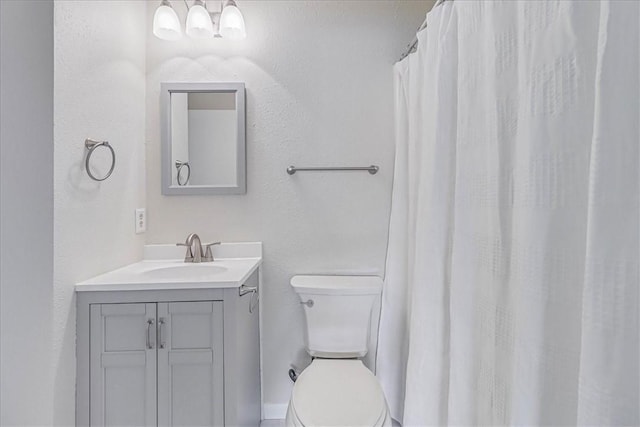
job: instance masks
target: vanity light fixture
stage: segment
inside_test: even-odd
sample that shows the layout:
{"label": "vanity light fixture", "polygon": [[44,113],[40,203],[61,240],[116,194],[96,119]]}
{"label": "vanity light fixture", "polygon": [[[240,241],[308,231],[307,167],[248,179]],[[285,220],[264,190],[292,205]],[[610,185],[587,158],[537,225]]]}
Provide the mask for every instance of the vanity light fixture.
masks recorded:
{"label": "vanity light fixture", "polygon": [[[186,22],[186,34],[191,37],[197,39],[220,37],[236,40],[246,39],[246,30],[243,16],[234,0],[221,0],[221,12],[208,12],[205,0],[195,0],[190,8],[185,0],[188,11]],[[170,41],[179,39],[182,35],[182,30],[178,16],[168,0],[162,0],[154,15],[153,30],[154,35],[161,39]]]}

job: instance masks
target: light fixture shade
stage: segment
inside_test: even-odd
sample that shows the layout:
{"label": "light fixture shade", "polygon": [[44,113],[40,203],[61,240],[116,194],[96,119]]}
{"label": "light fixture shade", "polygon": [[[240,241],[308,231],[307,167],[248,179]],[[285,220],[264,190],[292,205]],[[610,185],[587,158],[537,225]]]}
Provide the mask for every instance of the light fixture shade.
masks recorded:
{"label": "light fixture shade", "polygon": [[172,41],[181,38],[182,32],[179,19],[176,13],[168,1],[163,1],[161,5],[155,11],[153,22],[153,34],[160,39]]}
{"label": "light fixture shade", "polygon": [[190,37],[200,39],[214,37],[214,33],[213,24],[209,13],[204,6],[202,1],[196,0],[193,5],[189,9],[186,24],[186,32]]}
{"label": "light fixture shade", "polygon": [[246,30],[243,16],[233,0],[229,0],[223,9],[220,18],[220,22],[219,31],[222,37],[234,40],[246,39]]}

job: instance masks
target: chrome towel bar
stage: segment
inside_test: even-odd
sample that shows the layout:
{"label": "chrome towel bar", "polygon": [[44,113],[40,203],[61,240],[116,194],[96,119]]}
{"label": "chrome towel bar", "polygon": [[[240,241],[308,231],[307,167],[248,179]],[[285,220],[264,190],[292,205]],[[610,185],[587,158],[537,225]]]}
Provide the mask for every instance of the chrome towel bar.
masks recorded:
{"label": "chrome towel bar", "polygon": [[289,166],[286,170],[289,175],[292,175],[299,171],[367,171],[373,175],[379,171],[379,167],[374,165],[366,167],[301,167]]}

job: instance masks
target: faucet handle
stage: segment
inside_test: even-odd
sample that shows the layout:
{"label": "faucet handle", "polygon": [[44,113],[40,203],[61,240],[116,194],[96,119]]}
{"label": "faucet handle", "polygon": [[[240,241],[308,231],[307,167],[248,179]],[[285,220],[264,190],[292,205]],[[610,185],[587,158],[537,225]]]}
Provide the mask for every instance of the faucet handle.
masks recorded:
{"label": "faucet handle", "polygon": [[215,243],[211,243],[203,244],[202,247],[207,249],[206,250],[205,254],[202,261],[206,262],[211,262],[215,260],[213,258],[211,246],[218,245],[222,244],[220,243],[222,242],[213,242]]}
{"label": "faucet handle", "polygon": [[192,262],[193,260],[193,254],[191,245],[186,243],[176,243],[176,246],[182,246],[186,247],[185,262]]}

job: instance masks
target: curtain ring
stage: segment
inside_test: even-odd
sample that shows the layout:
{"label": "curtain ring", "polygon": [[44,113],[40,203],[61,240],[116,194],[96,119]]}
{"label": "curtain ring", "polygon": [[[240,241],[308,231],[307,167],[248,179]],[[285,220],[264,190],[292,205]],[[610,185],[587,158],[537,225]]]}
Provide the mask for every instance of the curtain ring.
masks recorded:
{"label": "curtain ring", "polygon": [[[177,170],[177,182],[179,186],[184,186],[188,184],[190,178],[191,170],[189,162],[184,162],[176,159],[175,166]],[[181,180],[181,170],[186,166],[187,168],[187,177],[185,181],[183,183]]]}
{"label": "curtain ring", "polygon": [[[85,139],[85,146],[88,150],[85,161],[85,169],[90,178],[96,181],[103,181],[107,179],[112,173],[115,167],[116,159],[115,151],[108,141],[98,141],[90,139]],[[112,162],[111,166],[109,170],[104,177],[100,178],[93,175],[89,167],[90,161],[91,156],[96,149],[101,146],[104,146],[110,150],[112,158]]]}

